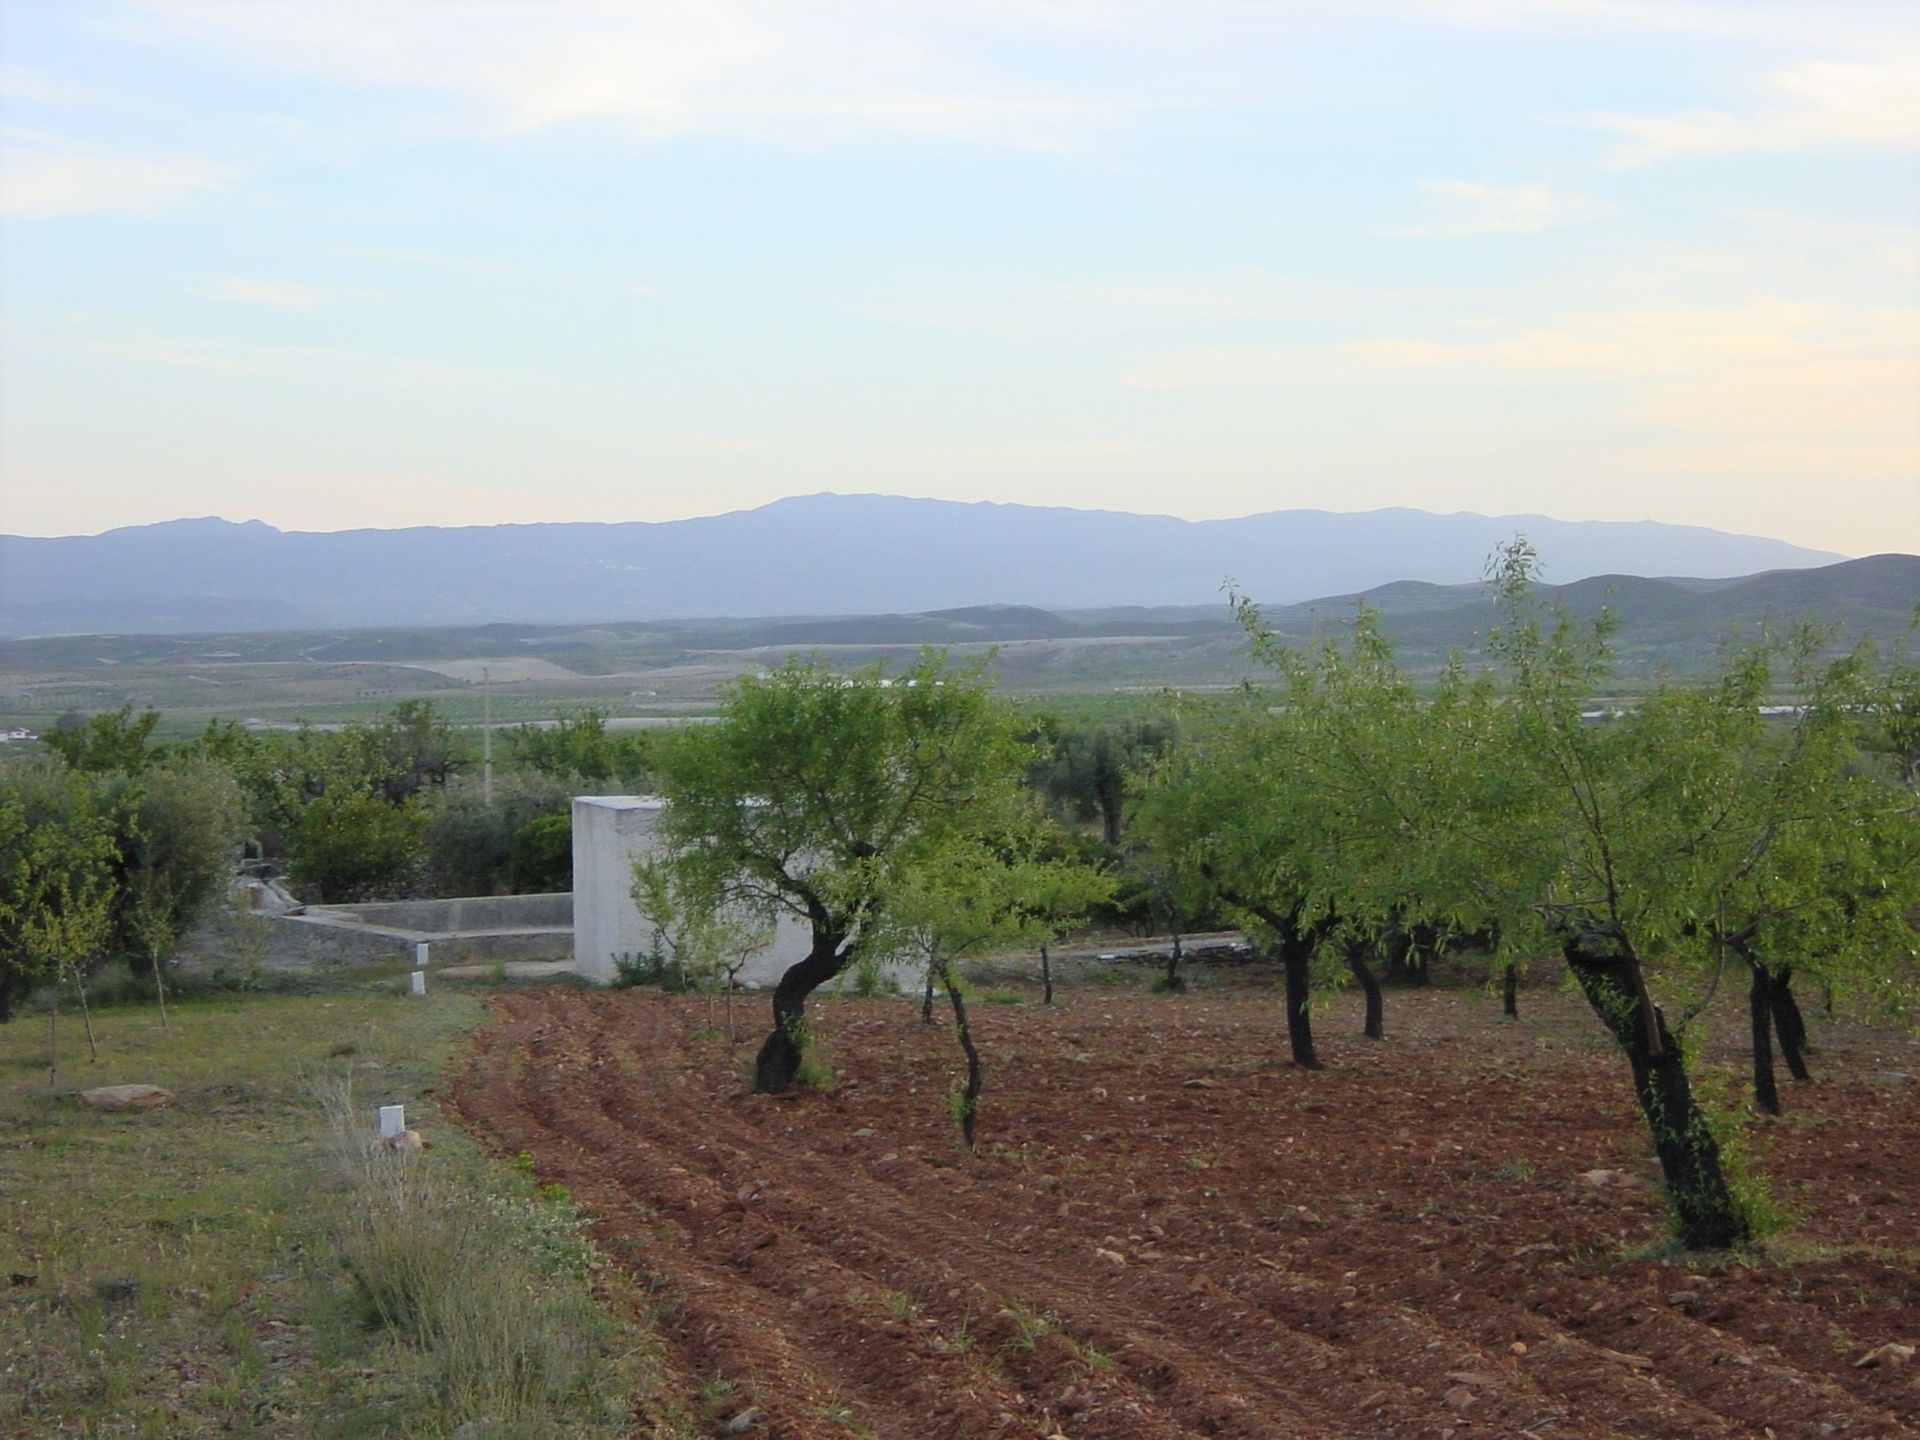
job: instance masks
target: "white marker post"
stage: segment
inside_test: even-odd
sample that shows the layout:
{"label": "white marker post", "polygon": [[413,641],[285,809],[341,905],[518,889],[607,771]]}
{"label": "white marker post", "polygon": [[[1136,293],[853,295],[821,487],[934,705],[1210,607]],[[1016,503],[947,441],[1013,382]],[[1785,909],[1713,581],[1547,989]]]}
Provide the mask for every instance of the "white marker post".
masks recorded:
{"label": "white marker post", "polygon": [[429,942],[422,941],[416,943],[415,952],[415,966],[419,969],[425,969],[429,963]]}
{"label": "white marker post", "polygon": [[406,1130],[404,1104],[384,1105],[379,1107],[379,1133],[382,1140],[396,1139]]}
{"label": "white marker post", "polygon": [[413,970],[410,976],[410,990],[412,995],[423,996],[426,992],[426,973],[422,970]]}

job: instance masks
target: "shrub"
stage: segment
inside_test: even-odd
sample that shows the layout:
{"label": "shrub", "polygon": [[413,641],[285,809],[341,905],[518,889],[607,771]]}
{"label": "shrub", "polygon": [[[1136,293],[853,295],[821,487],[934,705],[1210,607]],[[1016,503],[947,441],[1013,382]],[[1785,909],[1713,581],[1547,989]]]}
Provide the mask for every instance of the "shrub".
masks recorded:
{"label": "shrub", "polygon": [[[424,797],[427,860],[426,883],[433,893],[443,895],[479,895],[568,889],[571,882],[570,810],[573,787],[564,778],[532,773],[506,775],[497,779],[491,804],[486,801],[482,783],[467,775]],[[551,835],[521,840],[521,833],[542,820],[563,833],[566,841],[556,851]]]}
{"label": "shrub", "polygon": [[523,825],[514,832],[510,845],[507,872],[509,884],[514,893],[562,892],[572,888],[572,843],[571,812],[541,816]]}
{"label": "shrub", "polygon": [[288,871],[295,881],[313,888],[322,902],[345,901],[404,891],[415,879],[425,857],[426,815],[412,803],[394,804],[365,793],[347,792],[323,794],[305,807],[289,841]]}

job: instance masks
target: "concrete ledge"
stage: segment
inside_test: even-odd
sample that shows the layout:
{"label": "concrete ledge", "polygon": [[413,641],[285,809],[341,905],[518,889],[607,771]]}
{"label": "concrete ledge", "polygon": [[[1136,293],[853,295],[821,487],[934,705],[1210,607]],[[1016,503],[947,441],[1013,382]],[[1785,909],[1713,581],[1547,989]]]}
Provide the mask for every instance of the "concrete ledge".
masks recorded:
{"label": "concrete ledge", "polygon": [[339,965],[412,961],[420,942],[431,945],[433,962],[485,963],[570,958],[573,938],[571,894],[541,894],[523,896],[481,897],[332,906],[308,906],[299,912],[271,917],[266,960],[280,966]]}

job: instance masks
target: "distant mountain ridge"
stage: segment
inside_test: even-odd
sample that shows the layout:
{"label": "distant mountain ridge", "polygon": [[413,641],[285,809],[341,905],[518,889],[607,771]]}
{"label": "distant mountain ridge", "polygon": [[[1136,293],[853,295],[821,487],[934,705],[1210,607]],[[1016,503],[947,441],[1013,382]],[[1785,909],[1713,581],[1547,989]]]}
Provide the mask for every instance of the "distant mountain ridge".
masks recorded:
{"label": "distant mountain ridge", "polygon": [[1276,604],[1407,581],[1446,585],[1474,580],[1494,546],[1523,532],[1540,551],[1549,580],[1565,582],[1615,572],[1721,578],[1825,564],[1840,557],[1765,538],[1649,522],[1600,522],[1391,509],[1356,514],[1293,509],[1218,521],[1017,505],[817,494],[723,515],[660,523],[511,525],[286,533],[263,523],[200,518],[59,538],[0,536],[0,635],[162,633],[494,623],[554,624],[677,617],[908,614],[1018,604],[1049,610],[1215,603],[1224,578]]}

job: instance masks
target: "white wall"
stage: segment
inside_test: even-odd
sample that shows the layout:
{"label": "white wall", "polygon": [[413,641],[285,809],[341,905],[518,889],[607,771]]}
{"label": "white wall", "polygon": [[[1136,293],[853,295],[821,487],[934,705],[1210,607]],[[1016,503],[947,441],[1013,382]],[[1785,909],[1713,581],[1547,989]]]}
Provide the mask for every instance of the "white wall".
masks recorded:
{"label": "white wall", "polygon": [[[572,810],[574,961],[576,971],[603,984],[615,978],[615,956],[643,956],[653,944],[653,925],[634,902],[632,864],[652,847],[664,803],[656,797],[584,796],[574,798]],[[787,967],[807,955],[811,941],[810,928],[794,917],[780,917],[772,944],[748,962],[739,977],[749,985],[772,986]]]}

